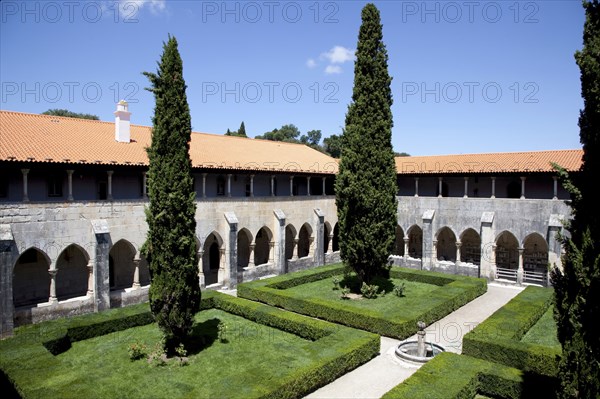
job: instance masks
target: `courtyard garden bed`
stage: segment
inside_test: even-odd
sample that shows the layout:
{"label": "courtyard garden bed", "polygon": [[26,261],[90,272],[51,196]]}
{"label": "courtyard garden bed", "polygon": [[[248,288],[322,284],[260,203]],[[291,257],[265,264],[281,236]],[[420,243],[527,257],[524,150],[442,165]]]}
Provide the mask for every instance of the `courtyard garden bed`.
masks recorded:
{"label": "courtyard garden bed", "polygon": [[[393,267],[390,281],[380,281],[380,295],[374,299],[359,298],[343,300],[340,293],[345,281],[352,285],[352,279],[343,280],[344,268],[343,264],[337,264],[238,285],[238,296],[272,305],[306,315],[400,339],[404,339],[417,332],[417,321],[421,320],[428,324],[433,323],[487,291],[487,282],[483,279]],[[393,287],[404,284],[404,295],[399,297],[393,294]],[[334,277],[339,281],[340,288],[336,290],[332,283]]]}
{"label": "courtyard garden bed", "polygon": [[166,361],[130,360],[128,350],[134,342],[149,351],[160,339],[161,335],[149,312],[148,304],[22,327],[16,330],[16,336],[0,342],[0,363],[2,387],[11,384],[23,398],[59,397],[63,398],[98,397],[130,397],[159,398],[196,397],[285,398],[300,397],[332,381],[378,354],[380,342],[377,335],[309,318],[264,305],[214,292],[207,292],[203,294],[202,309],[195,317],[193,342],[184,358]]}

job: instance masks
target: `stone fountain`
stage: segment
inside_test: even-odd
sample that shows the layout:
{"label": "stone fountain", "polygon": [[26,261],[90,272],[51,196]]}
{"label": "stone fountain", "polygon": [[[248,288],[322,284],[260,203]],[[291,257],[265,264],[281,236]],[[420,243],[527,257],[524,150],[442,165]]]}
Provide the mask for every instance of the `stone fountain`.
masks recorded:
{"label": "stone fountain", "polygon": [[445,351],[443,347],[437,344],[429,342],[426,342],[426,333],[425,329],[426,325],[422,320],[417,323],[418,330],[417,335],[417,341],[412,340],[403,342],[399,344],[395,351],[397,357],[410,363],[422,364],[428,361],[438,354]]}

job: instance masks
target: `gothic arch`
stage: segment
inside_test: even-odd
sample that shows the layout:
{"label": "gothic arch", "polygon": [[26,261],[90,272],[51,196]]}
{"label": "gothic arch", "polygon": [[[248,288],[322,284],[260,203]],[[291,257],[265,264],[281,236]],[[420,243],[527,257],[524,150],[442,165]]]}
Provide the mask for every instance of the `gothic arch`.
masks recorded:
{"label": "gothic arch", "polygon": [[292,224],[288,224],[285,229],[285,259],[288,260],[293,258],[295,245],[294,241],[297,233],[295,228]]}
{"label": "gothic arch", "polygon": [[413,258],[420,259],[422,258],[423,238],[423,233],[421,227],[417,225],[412,225],[407,232],[409,239],[409,255]]}
{"label": "gothic arch", "polygon": [[43,303],[48,302],[50,294],[50,275],[48,271],[51,263],[47,254],[41,250],[35,247],[31,247],[21,253],[14,265],[12,279],[13,299],[13,303],[15,307],[34,305],[38,303]]}
{"label": "gothic arch", "polygon": [[83,248],[76,244],[71,244],[63,250],[57,259],[56,264],[57,273],[56,280],[56,296],[60,300],[87,295],[88,285],[88,278],[89,274],[87,266],[88,266],[89,256]]}
{"label": "gothic arch", "polygon": [[268,227],[264,226],[257,232],[255,239],[254,258],[254,264],[258,266],[264,264],[269,263],[270,259],[271,249],[272,233]]}
{"label": "gothic arch", "polygon": [[496,248],[495,253],[496,265],[498,268],[513,269],[518,269],[518,251],[519,243],[515,236],[511,232],[504,230],[496,237]]}
{"label": "gothic arch", "polygon": [[109,252],[109,275],[110,289],[113,290],[128,288],[132,287],[135,269],[134,262],[134,258],[137,252],[132,243],[125,239],[121,239],[112,246]]}
{"label": "gothic arch", "polygon": [[437,244],[436,242],[437,258],[438,260],[447,261],[456,261],[456,236],[454,232],[449,227],[445,226],[436,232],[436,236]]}
{"label": "gothic arch", "polygon": [[250,255],[250,246],[253,240],[251,232],[247,228],[243,228],[238,231],[237,238],[237,266],[239,270],[243,269],[249,265]]}
{"label": "gothic arch", "polygon": [[471,263],[478,265],[480,264],[481,254],[481,239],[479,234],[472,228],[468,228],[462,232],[460,236],[461,246],[461,257],[460,262]]}
{"label": "gothic arch", "polygon": [[542,235],[534,232],[525,237],[523,244],[524,251],[523,256],[523,265],[524,269],[534,271],[543,272],[548,269],[548,244]]}
{"label": "gothic arch", "polygon": [[298,244],[298,258],[302,258],[310,255],[310,251],[312,238],[312,228],[309,223],[304,223],[301,228],[299,233]]}

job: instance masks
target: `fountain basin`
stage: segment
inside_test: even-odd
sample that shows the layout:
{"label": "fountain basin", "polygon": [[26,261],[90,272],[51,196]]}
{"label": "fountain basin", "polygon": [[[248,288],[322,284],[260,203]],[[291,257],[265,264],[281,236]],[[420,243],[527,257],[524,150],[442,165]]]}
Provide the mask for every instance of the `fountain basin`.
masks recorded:
{"label": "fountain basin", "polygon": [[429,342],[425,342],[425,356],[419,356],[418,351],[418,341],[405,341],[398,345],[395,351],[396,356],[405,361],[417,364],[421,364],[425,363],[430,360],[435,356],[440,353],[446,351],[443,347],[437,344]]}

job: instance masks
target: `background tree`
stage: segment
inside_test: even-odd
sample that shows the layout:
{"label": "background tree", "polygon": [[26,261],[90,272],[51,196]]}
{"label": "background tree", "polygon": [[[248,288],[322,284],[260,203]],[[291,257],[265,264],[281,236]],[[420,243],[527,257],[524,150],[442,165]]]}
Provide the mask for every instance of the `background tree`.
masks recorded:
{"label": "background tree", "polygon": [[186,94],[186,86],[183,76],[183,68],[176,38],[169,36],[167,43],[163,43],[163,53],[156,73],[144,72],[153,86],[148,90],[154,93],[155,103],[151,146],[147,150],[149,161],[149,205],[146,211],[148,232],[144,250],[149,260],[151,283],[149,294],[150,306],[159,326],[165,335],[165,348],[171,352],[190,334],[194,315],[198,312],[201,298],[197,275],[195,231],[195,198],[189,153],[189,143],[191,139],[191,119]]}
{"label": "background tree", "polygon": [[335,185],[338,216],[340,227],[340,251],[343,261],[355,271],[361,280],[368,283],[377,275],[386,275],[389,270],[386,264],[388,256],[393,252],[397,220],[396,175],[394,155],[391,139],[391,131],[393,124],[391,109],[392,102],[391,79],[388,73],[388,55],[384,44],[379,12],[375,5],[369,3],[362,9],[362,22],[359,33],[356,55],[353,93],[346,117],[342,153],[339,170]]}
{"label": "background tree", "polygon": [[68,117],[75,118],[95,120],[99,120],[99,117],[97,115],[73,112],[65,109],[50,109],[42,113],[44,115],[48,115]]}
{"label": "background tree", "polygon": [[582,94],[585,105],[579,116],[580,138],[584,153],[581,170],[573,180],[569,180],[564,170],[559,171],[566,188],[571,192],[573,219],[567,226],[572,239],[562,238],[566,249],[566,255],[564,259],[564,271],[554,268],[552,278],[555,289],[555,317],[558,329],[558,337],[563,349],[559,367],[559,374],[561,381],[560,397],[569,398],[600,398],[600,300],[600,209],[594,192],[597,188],[596,180],[600,172],[600,7],[597,0],[583,2],[586,13],[583,38],[583,49],[575,54],[576,61],[580,69]]}
{"label": "background tree", "polygon": [[328,137],[323,140],[323,148],[326,153],[335,158],[340,158],[342,151],[342,135],[336,135],[334,134]]}
{"label": "background tree", "polygon": [[300,139],[301,142],[308,145],[312,147],[316,147],[320,145],[319,144],[321,140],[321,135],[322,135],[320,130],[312,130],[306,133],[306,135],[302,135]]}
{"label": "background tree", "polygon": [[255,138],[259,139],[297,143],[299,142],[298,137],[300,133],[299,129],[293,124],[287,124],[278,129],[277,128],[271,131],[272,132],[267,132],[262,135],[256,136]]}
{"label": "background tree", "polygon": [[398,157],[409,157],[410,155],[409,153],[403,152],[395,152],[395,156]]}
{"label": "background tree", "polygon": [[237,135],[241,137],[247,137],[246,131],[245,129],[245,125],[243,121],[242,120],[240,127],[237,132]]}

